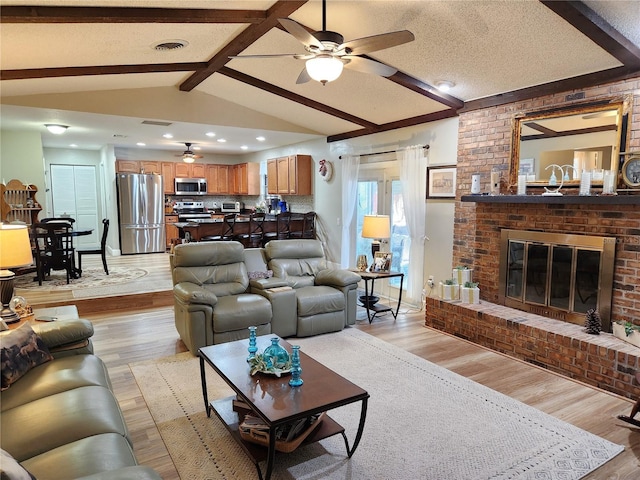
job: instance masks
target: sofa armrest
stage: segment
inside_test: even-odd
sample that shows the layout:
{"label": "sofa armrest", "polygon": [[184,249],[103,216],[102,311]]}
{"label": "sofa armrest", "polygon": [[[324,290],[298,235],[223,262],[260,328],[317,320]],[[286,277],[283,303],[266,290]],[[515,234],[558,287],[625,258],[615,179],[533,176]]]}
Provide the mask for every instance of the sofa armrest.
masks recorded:
{"label": "sofa armrest", "polygon": [[59,347],[81,343],[87,341],[94,333],[93,325],[90,321],[83,319],[71,319],[67,320],[62,320],[44,323],[32,323],[31,326],[35,333],[42,338],[47,347],[51,349]]}
{"label": "sofa armrest", "polygon": [[199,304],[214,305],[218,303],[218,298],[214,293],[207,290],[196,284],[188,282],[182,282],[174,285],[173,292],[175,297],[185,304]]}
{"label": "sofa armrest", "polygon": [[272,278],[258,279],[254,279],[250,280],[250,288],[257,290],[265,290],[278,287],[288,286],[287,280],[277,277],[270,277]]}
{"label": "sofa armrest", "polygon": [[346,287],[352,285],[357,285],[361,278],[357,273],[342,269],[327,269],[319,271],[316,275],[315,280],[315,285],[322,285],[342,287]]}

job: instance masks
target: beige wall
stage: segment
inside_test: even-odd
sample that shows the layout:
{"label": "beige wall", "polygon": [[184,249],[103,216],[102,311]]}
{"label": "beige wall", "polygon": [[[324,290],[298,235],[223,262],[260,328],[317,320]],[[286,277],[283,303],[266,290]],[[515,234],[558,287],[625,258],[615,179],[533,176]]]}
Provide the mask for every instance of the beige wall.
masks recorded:
{"label": "beige wall", "polygon": [[3,130],[0,133],[0,180],[5,184],[14,178],[38,187],[36,198],[44,207],[45,197],[45,172],[41,137],[39,133],[32,133]]}

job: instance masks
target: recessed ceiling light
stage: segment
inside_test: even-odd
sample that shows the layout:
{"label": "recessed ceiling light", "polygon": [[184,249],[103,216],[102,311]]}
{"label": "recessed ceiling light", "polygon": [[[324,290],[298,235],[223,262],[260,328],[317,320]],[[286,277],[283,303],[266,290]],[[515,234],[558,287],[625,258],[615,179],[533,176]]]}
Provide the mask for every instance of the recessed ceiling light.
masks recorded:
{"label": "recessed ceiling light", "polygon": [[455,83],[450,81],[442,80],[436,82],[436,88],[437,88],[442,92],[447,92],[456,85],[455,84]]}
{"label": "recessed ceiling light", "polygon": [[244,145],[243,144],[240,148],[243,150],[247,150],[248,148],[248,146]]}
{"label": "recessed ceiling light", "polygon": [[69,146],[73,148],[77,148],[79,146],[76,144],[70,144]]}
{"label": "recessed ceiling light", "polygon": [[50,132],[57,135],[65,133],[65,132],[69,127],[65,125],[57,124],[45,124],[45,126],[49,132]]}
{"label": "recessed ceiling light", "polygon": [[266,140],[267,139],[263,136],[259,136],[255,138],[257,139],[255,140],[261,141],[261,142]]}
{"label": "recessed ceiling light", "polygon": [[218,141],[216,142],[222,143],[226,143],[226,139],[220,138],[216,140]]}
{"label": "recessed ceiling light", "polygon": [[146,143],[142,142],[137,142],[136,145],[139,146],[146,146]]}
{"label": "recessed ceiling light", "polygon": [[164,135],[163,133],[163,137],[167,139],[169,139],[173,138],[173,135],[169,133],[165,133]]}
{"label": "recessed ceiling light", "polygon": [[205,135],[209,137],[214,137],[217,135],[213,132],[207,132]]}
{"label": "recessed ceiling light", "polygon": [[197,146],[191,147],[194,148],[192,149],[197,151],[201,150],[201,147]]}

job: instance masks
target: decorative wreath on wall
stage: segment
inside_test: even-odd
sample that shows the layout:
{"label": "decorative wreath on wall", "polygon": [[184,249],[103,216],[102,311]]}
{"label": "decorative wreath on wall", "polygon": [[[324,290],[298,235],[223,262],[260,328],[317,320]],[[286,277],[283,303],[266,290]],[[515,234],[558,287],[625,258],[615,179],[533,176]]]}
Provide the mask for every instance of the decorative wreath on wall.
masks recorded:
{"label": "decorative wreath on wall", "polygon": [[333,174],[333,167],[331,162],[324,159],[319,161],[319,165],[320,165],[319,169],[319,173],[321,177],[323,180],[328,182],[332,178]]}

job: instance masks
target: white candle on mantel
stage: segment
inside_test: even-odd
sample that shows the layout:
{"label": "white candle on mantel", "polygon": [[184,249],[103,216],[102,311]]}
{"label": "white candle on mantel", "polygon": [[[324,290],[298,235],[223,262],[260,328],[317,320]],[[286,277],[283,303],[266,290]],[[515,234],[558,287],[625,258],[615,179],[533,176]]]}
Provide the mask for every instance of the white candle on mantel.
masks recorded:
{"label": "white candle on mantel", "polygon": [[527,175],[525,174],[520,174],[518,177],[517,190],[517,194],[520,195],[526,195],[526,191]]}

